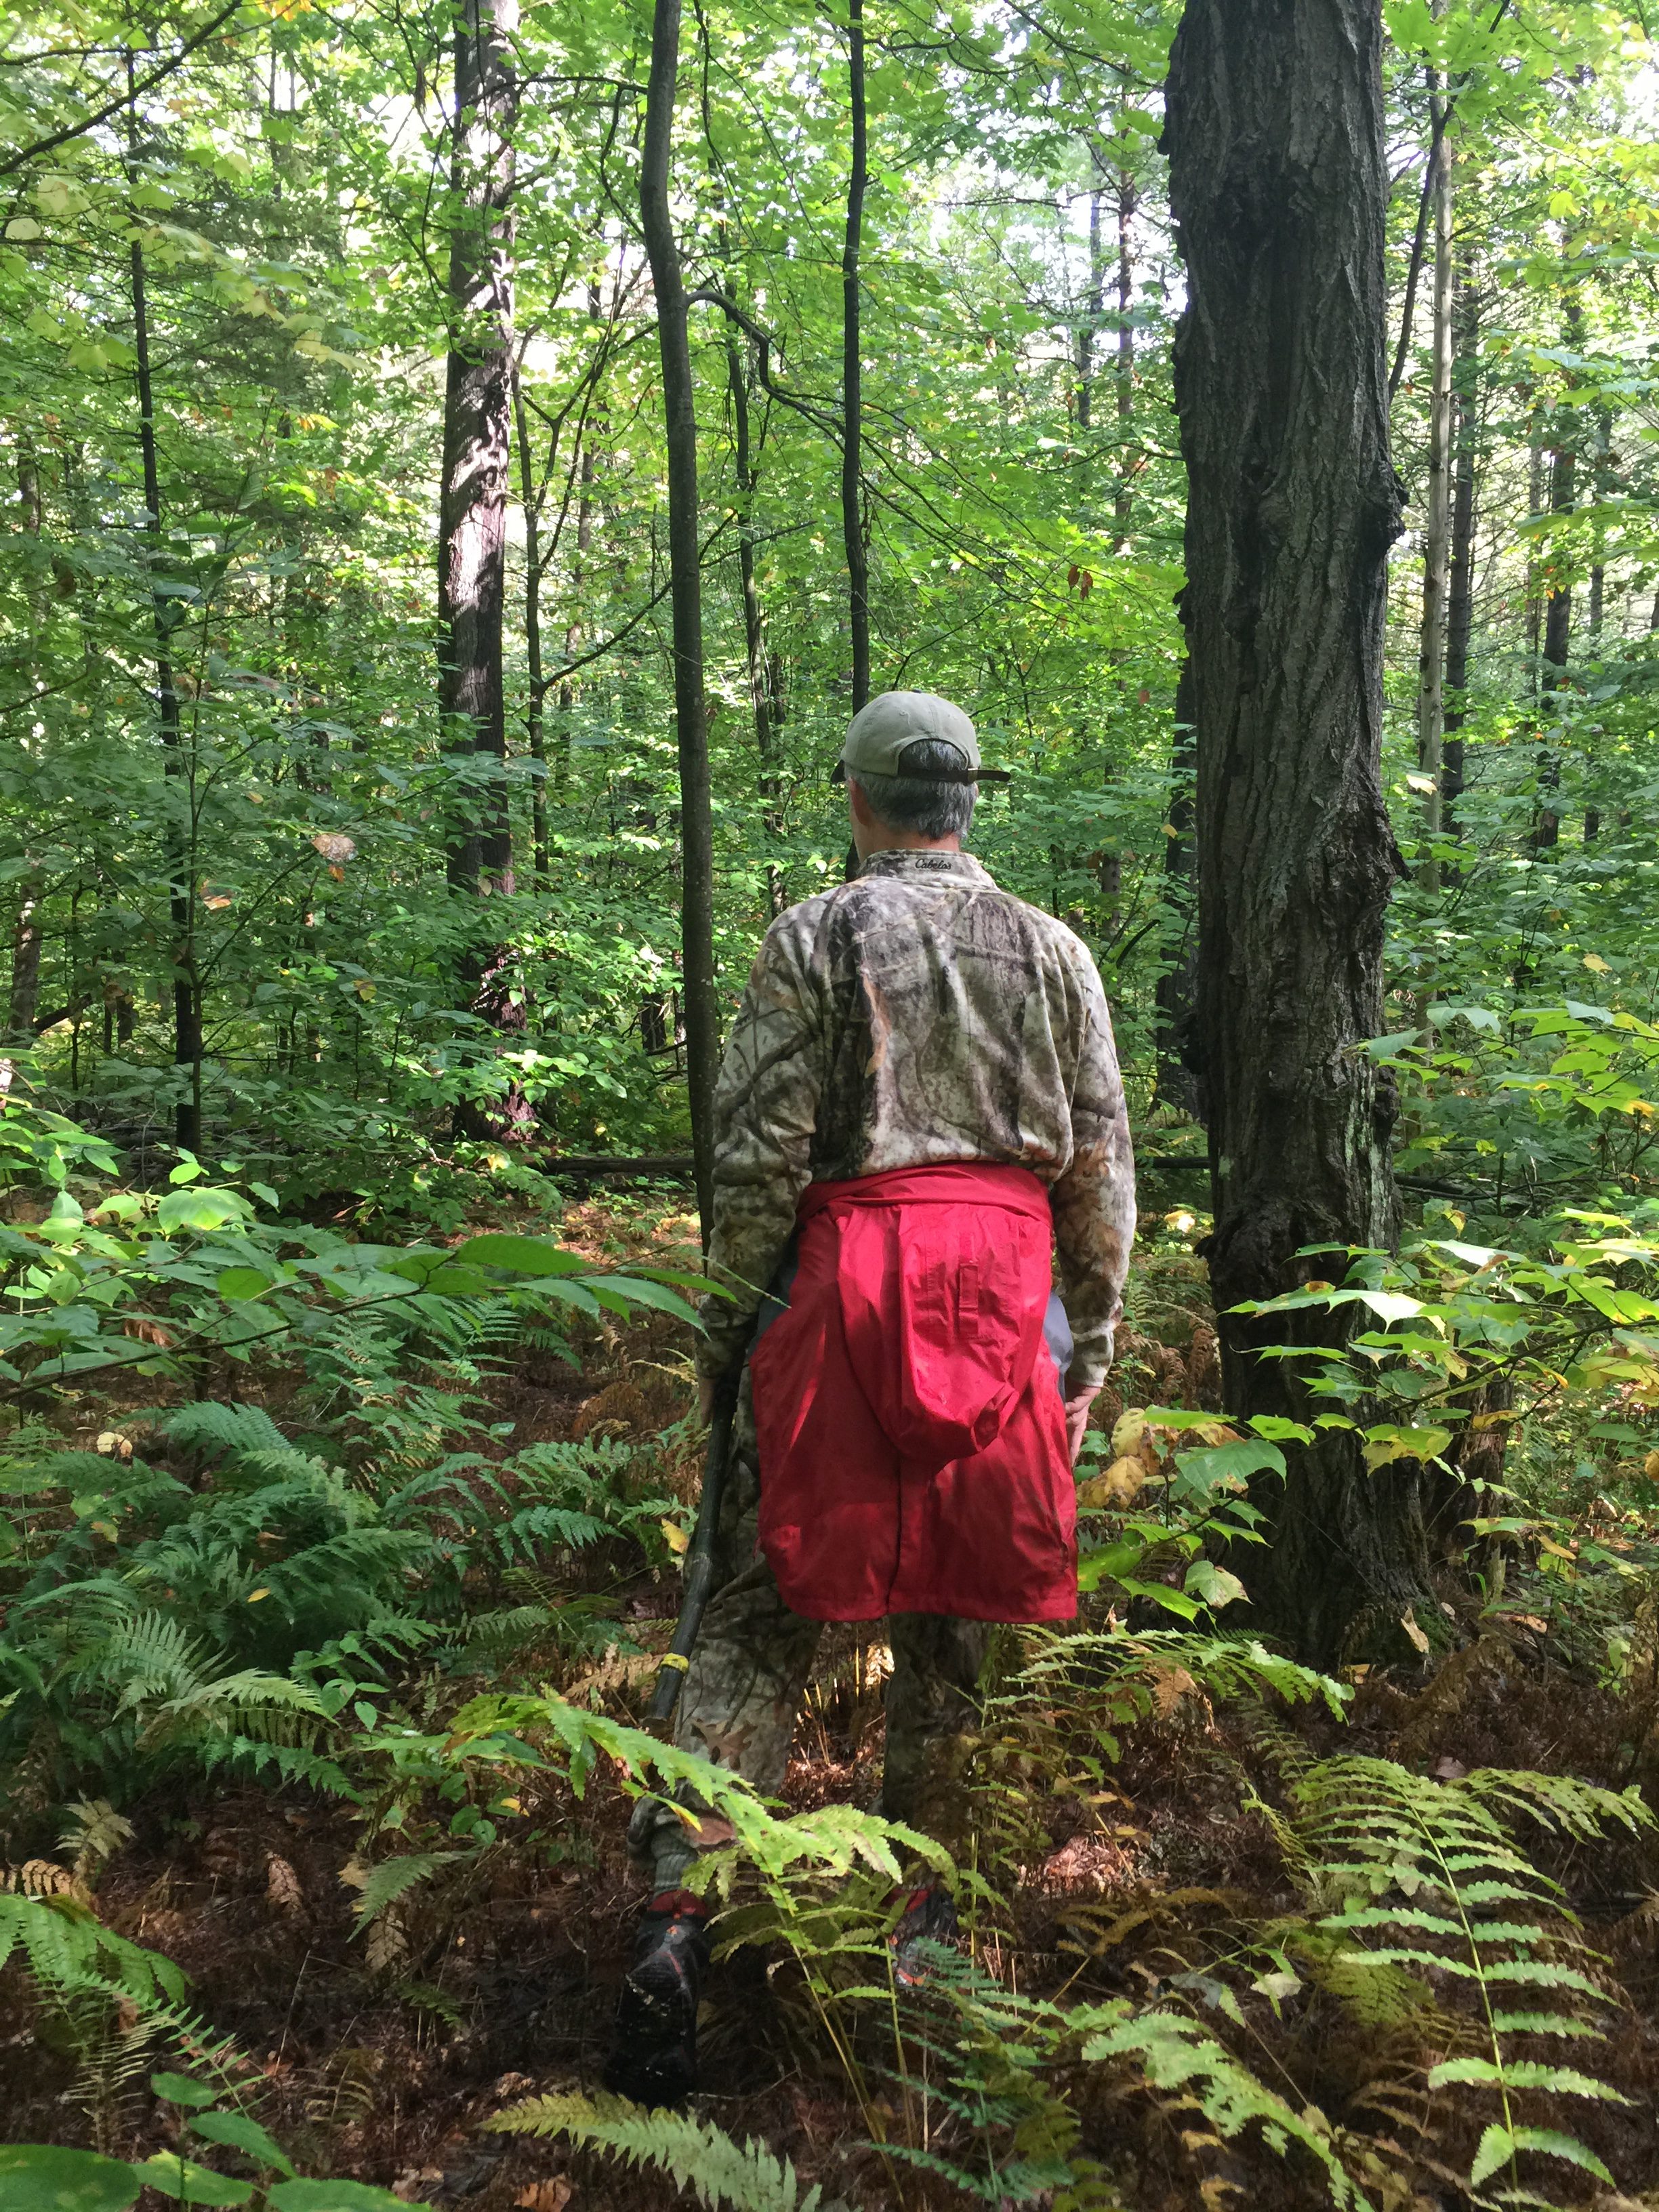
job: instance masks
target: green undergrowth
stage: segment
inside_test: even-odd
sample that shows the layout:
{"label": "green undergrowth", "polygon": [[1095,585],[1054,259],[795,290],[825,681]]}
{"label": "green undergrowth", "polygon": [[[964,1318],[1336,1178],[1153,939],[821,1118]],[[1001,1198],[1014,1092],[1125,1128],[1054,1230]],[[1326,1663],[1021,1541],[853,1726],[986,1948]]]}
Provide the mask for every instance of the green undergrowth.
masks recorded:
{"label": "green undergrowth", "polygon": [[[1636,2001],[1584,1905],[1597,1883],[1649,1884],[1656,1601],[1639,1439],[1659,1370],[1652,1248],[1637,1222],[1564,1223],[1553,1249],[1492,1249],[1435,1237],[1396,1260],[1347,1253],[1282,1309],[1345,1301],[1362,1317],[1344,1359],[1304,1360],[1310,1420],[1234,1424],[1194,1406],[1127,1406],[1079,1469],[1086,1599],[1077,1629],[1005,1634],[987,1668],[981,1717],[915,1829],[854,1809],[846,1783],[793,1813],[637,1725],[671,1607],[696,1437],[652,1380],[672,1353],[605,1366],[580,1440],[526,1442],[497,1413],[502,1384],[528,1359],[574,1362],[578,1338],[682,1316],[685,1279],[657,1268],[601,1267],[528,1233],[374,1247],[274,1218],[260,1193],[190,1170],[162,1193],[123,1192],[94,1140],[40,1117],[7,1124],[20,1190],[45,1190],[6,1227],[5,1438],[0,1445],[0,1954],[70,2069],[63,2142],[0,2150],[5,2204],[120,2210],[144,2188],[178,2201],[311,2212],[390,2203],[378,2186],[331,2179],[341,2134],[301,2124],[167,1954],[119,1931],[100,1901],[159,1801],[260,1791],[340,1823],[357,2002],[419,2014],[428,2047],[459,2028],[432,1961],[506,1881],[588,1881],[600,1865],[592,1809],[626,1796],[695,1793],[726,1841],[696,1863],[724,1960],[763,1960],[769,2062],[837,2101],[833,2144],[785,2143],[739,2118],[638,2113],[556,2080],[507,2100],[490,2129],[623,2185],[740,2208],[1141,2205],[1160,2170],[1206,2203],[1270,2184],[1290,2201],[1395,2211],[1429,2188],[1474,2205],[1583,2203],[1629,2175]],[[1457,1594],[1468,1653],[1419,1677],[1387,1757],[1363,1721],[1387,1685],[1316,1674],[1239,1630],[1237,1562],[1261,1535],[1261,1488],[1317,1420],[1352,1425],[1375,1465],[1411,1456],[1458,1486],[1473,1549]],[[1623,1746],[1612,1771],[1447,1757],[1444,1735],[1481,1653],[1555,1683],[1562,1715],[1594,1709]],[[1201,1802],[1249,1878],[1217,1859],[1162,1874],[1148,1850],[1148,1786],[1193,1826]],[[962,1934],[901,1977],[890,1938],[919,1880],[952,1889]],[[1142,1312],[1188,1297],[1184,1229],[1137,1285]],[[1551,1439],[1589,1464],[1552,1492],[1539,1475]],[[1494,1433],[1509,1446],[1474,1468],[1459,1442]]]}

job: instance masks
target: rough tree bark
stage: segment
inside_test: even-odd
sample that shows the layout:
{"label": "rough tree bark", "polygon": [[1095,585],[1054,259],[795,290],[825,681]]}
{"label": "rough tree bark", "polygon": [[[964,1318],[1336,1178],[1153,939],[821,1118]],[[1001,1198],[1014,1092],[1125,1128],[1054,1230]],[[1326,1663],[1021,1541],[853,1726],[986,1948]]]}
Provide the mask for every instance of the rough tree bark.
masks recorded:
{"label": "rough tree bark", "polygon": [[670,205],[670,151],[678,73],[681,0],[655,0],[640,185],[641,225],[655,293],[663,383],[667,466],[672,623],[680,792],[682,884],[682,989],[693,1150],[699,1212],[705,1249],[712,1230],[713,1103],[720,1048],[714,965],[712,817],[704,690],[698,532],[696,435],[686,292]]}
{"label": "rough tree bark", "polygon": [[[1200,937],[1198,1020],[1209,1124],[1215,1227],[1209,1250],[1228,1405],[1240,1415],[1309,1412],[1291,1363],[1255,1356],[1266,1342],[1341,1343],[1345,1309],[1255,1322],[1229,1310],[1343,1271],[1343,1258],[1297,1256],[1306,1246],[1389,1246],[1399,1225],[1389,1146],[1395,1096],[1362,1047],[1382,1026],[1382,917],[1400,862],[1383,805],[1379,770],[1385,560],[1400,521],[1400,491],[1389,459],[1385,351],[1384,208],[1380,0],[1189,0],[1173,50],[1166,106],[1172,201],[1189,289],[1174,356],[1176,401],[1190,485],[1183,610],[1193,665]],[[1263,1559],[1244,1563],[1257,1618],[1308,1659],[1326,1663],[1426,1600],[1429,1560],[1416,1463],[1367,1474],[1352,1435],[1325,1430],[1310,1446],[1287,1446],[1288,1479],[1268,1506],[1273,1541]]]}

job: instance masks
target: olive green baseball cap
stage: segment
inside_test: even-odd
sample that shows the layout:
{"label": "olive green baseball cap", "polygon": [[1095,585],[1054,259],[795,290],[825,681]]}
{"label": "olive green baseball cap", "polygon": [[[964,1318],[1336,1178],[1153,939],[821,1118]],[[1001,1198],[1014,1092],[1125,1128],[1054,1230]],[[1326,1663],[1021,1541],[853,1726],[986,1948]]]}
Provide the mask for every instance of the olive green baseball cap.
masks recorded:
{"label": "olive green baseball cap", "polygon": [[966,764],[962,769],[930,773],[928,781],[951,783],[1006,782],[1008,771],[983,769],[973,722],[960,708],[943,698],[923,691],[886,691],[870,700],[852,720],[832,781],[843,781],[848,775],[900,775],[900,757],[908,745],[927,738],[948,743],[961,750]]}

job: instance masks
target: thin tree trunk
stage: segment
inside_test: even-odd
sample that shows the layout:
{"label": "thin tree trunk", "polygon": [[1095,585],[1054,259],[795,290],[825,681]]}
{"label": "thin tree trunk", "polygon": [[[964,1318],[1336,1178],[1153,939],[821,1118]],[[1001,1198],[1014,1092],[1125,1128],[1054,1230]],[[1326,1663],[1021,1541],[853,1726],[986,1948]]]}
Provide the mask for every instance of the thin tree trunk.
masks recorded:
{"label": "thin tree trunk", "polygon": [[1196,978],[1197,920],[1194,907],[1194,743],[1192,664],[1189,658],[1182,661],[1175,698],[1171,751],[1171,783],[1164,856],[1164,902],[1168,917],[1164,949],[1165,969],[1155,985],[1158,1051],[1156,1085],[1158,1100],[1204,1120],[1202,1089],[1194,1062],[1194,998]]}
{"label": "thin tree trunk", "polygon": [[[1383,918],[1399,862],[1380,787],[1385,559],[1399,528],[1399,493],[1389,456],[1385,340],[1383,106],[1380,0],[1188,0],[1170,58],[1165,140],[1188,296],[1174,350],[1176,396],[1189,482],[1183,610],[1193,665],[1200,937],[1198,1018],[1209,1123],[1215,1226],[1209,1249],[1228,1403],[1239,1415],[1312,1413],[1296,1364],[1258,1355],[1294,1332],[1312,1352],[1340,1349],[1349,1323],[1321,1312],[1254,1321],[1231,1310],[1332,1271],[1332,1261],[1297,1256],[1305,1246],[1391,1246],[1400,1219],[1389,1149],[1394,1089],[1360,1047],[1382,1028]],[[1380,1642],[1407,1607],[1426,1602],[1429,1568],[1419,1480],[1407,1462],[1370,1474],[1352,1433],[1322,1430],[1311,1445],[1289,1447],[1283,1493],[1263,1498],[1274,1528],[1266,1559],[1243,1563],[1258,1617],[1310,1661],[1328,1665],[1364,1636]]]}
{"label": "thin tree trunk", "polygon": [[[191,819],[195,798],[184,753],[181,714],[173,663],[173,639],[184,603],[163,588],[161,508],[152,375],[146,271],[141,241],[136,234],[130,244],[130,276],[134,318],[135,375],[139,415],[139,439],[148,536],[158,720],[169,799],[169,823],[167,835],[170,919],[174,939],[172,950],[174,1065],[187,1072],[187,1089],[175,1107],[175,1139],[179,1149],[199,1153],[202,1136],[202,1020],[195,952]],[[137,118],[129,109],[130,153],[136,153]],[[126,62],[131,85],[133,61]]]}
{"label": "thin tree trunk", "polygon": [[[1598,508],[1618,487],[1618,476],[1611,447],[1612,414],[1605,404],[1598,401],[1592,410],[1595,429],[1595,453],[1593,472],[1594,496]],[[1598,658],[1605,612],[1604,527],[1599,519],[1595,525],[1595,556],[1589,571],[1587,613],[1592,658]],[[1583,842],[1593,843],[1599,836],[1600,811],[1595,805],[1587,805],[1583,820]]]}
{"label": "thin tree trunk", "polygon": [[[767,656],[764,620],[754,560],[753,509],[758,469],[753,456],[744,362],[738,336],[728,319],[726,336],[729,394],[733,413],[734,466],[739,502],[738,563],[744,623],[747,672],[759,765],[763,827],[770,847],[781,834],[781,823],[775,804],[777,785],[774,756],[776,718],[772,684],[776,664]],[[766,866],[769,909],[775,918],[784,910],[786,897],[783,872],[769,854]]]}
{"label": "thin tree trunk", "polygon": [[1120,550],[1130,535],[1134,468],[1131,448],[1133,410],[1134,347],[1130,316],[1133,286],[1133,219],[1138,205],[1138,194],[1132,177],[1120,170],[1117,183],[1117,351],[1115,397],[1118,436],[1118,480],[1115,507],[1115,544]]}
{"label": "thin tree trunk", "polygon": [[[592,535],[593,491],[597,473],[593,438],[605,436],[608,420],[600,416],[591,427],[585,416],[577,431],[579,449],[576,550],[571,569],[571,594],[574,611],[564,632],[564,652],[567,663],[574,658],[581,638],[580,605]],[[562,799],[568,787],[571,751],[570,720],[575,700],[574,684],[568,678],[562,680],[558,690],[554,785],[556,794]],[[599,322],[603,313],[599,285],[590,280],[586,289],[589,321]],[[618,303],[622,289],[622,270],[619,265],[616,287]]]}
{"label": "thin tree trunk", "polygon": [[1103,258],[1102,194],[1099,186],[1099,155],[1091,146],[1095,179],[1090,194],[1089,217],[1088,270],[1083,313],[1076,337],[1077,420],[1079,431],[1092,428],[1092,395],[1095,342],[1103,310],[1104,266]]}
{"label": "thin tree trunk", "polygon": [[[1544,605],[1538,588],[1540,568],[1534,538],[1528,537],[1526,561],[1526,623],[1528,689],[1534,702],[1540,695],[1539,667]],[[1534,400],[1529,422],[1528,440],[1528,517],[1534,518],[1543,511],[1546,478],[1540,411]]]}
{"label": "thin tree trunk", "polygon": [[[1564,686],[1570,653],[1573,592],[1554,568],[1560,556],[1552,550],[1544,615],[1540,706],[1548,713],[1547,700]],[[1538,771],[1539,804],[1532,839],[1535,851],[1552,851],[1559,841],[1559,814],[1557,802],[1560,777],[1559,755],[1552,741],[1552,725],[1547,721],[1540,734]],[[1556,437],[1549,472],[1549,508],[1553,514],[1570,513],[1575,500],[1577,459],[1575,443],[1577,427],[1571,410],[1564,404],[1557,409]],[[1576,306],[1569,308],[1570,328],[1579,319]]]}
{"label": "thin tree trunk", "polygon": [[35,1032],[35,1015],[38,1004],[42,939],[40,904],[42,890],[42,878],[38,868],[24,878],[13,929],[8,1035],[19,1046],[32,1044]]}
{"label": "thin tree trunk", "polygon": [[719,1044],[713,940],[713,835],[703,670],[699,556],[696,428],[686,295],[670,205],[670,151],[678,71],[681,0],[655,0],[640,185],[641,222],[656,299],[667,452],[669,560],[681,814],[683,1000],[693,1150],[700,1218],[705,1249],[713,1228],[713,1109]]}
{"label": "thin tree trunk", "polygon": [[862,497],[860,273],[861,229],[867,179],[867,124],[865,88],[865,50],[861,0],[848,0],[848,43],[851,162],[848,190],[842,268],[843,319],[843,409],[841,496],[845,553],[848,565],[852,652],[852,708],[855,714],[870,696],[871,659],[867,547]]}
{"label": "thin tree trunk", "polygon": [[1442,787],[1443,829],[1455,833],[1457,804],[1464,788],[1465,764],[1463,737],[1473,617],[1475,535],[1480,301],[1474,270],[1466,265],[1459,280],[1454,307],[1454,381],[1456,411],[1449,578],[1448,601]]}
{"label": "thin tree trunk", "polygon": [[[513,390],[513,143],[518,94],[511,41],[518,25],[518,0],[462,0],[455,34],[455,136],[448,283],[449,319],[439,540],[439,702],[445,742],[458,763],[457,821],[448,854],[448,879],[456,890],[469,893],[511,889],[511,836],[505,784],[506,724],[502,663],[506,533]],[[482,777],[471,763],[479,756],[495,765]]]}
{"label": "thin tree trunk", "polygon": [[[514,142],[518,90],[512,42],[519,23],[519,0],[462,0],[455,19],[455,111],[448,284],[449,328],[438,550],[439,701],[442,737],[456,768],[447,871],[452,891],[467,900],[514,891],[503,669],[506,548],[514,385]],[[528,1017],[509,949],[478,941],[477,916],[470,916],[459,970],[475,1009],[499,1030],[523,1030]],[[455,1134],[476,1139],[523,1131],[535,1118],[519,1086],[485,1107],[465,1098],[455,1106]]]}
{"label": "thin tree trunk", "polygon": [[526,738],[533,769],[532,795],[532,830],[533,885],[539,893],[548,889],[549,866],[546,754],[544,742],[544,714],[547,684],[544,671],[541,634],[542,563],[539,528],[540,506],[533,479],[532,452],[520,380],[521,364],[514,362],[513,381],[514,424],[526,536],[525,620],[528,688]]}
{"label": "thin tree trunk", "polygon": [[1451,542],[1452,320],[1454,280],[1452,246],[1453,183],[1450,146],[1445,128],[1445,100],[1437,70],[1430,70],[1434,251],[1431,300],[1431,373],[1429,416],[1428,480],[1417,717],[1419,765],[1426,783],[1423,808],[1424,852],[1417,874],[1421,887],[1431,894],[1440,890],[1441,866],[1433,848],[1442,834],[1445,660]]}
{"label": "thin tree trunk", "polygon": [[[40,907],[44,879],[37,864],[21,879],[14,924],[7,1036],[24,1047],[33,1042],[43,935]],[[38,541],[42,531],[44,514],[33,440],[26,427],[17,433],[16,468],[23,530]],[[44,647],[40,635],[45,624],[45,595],[35,570],[31,568],[28,594],[31,656],[38,671]],[[13,1063],[7,1058],[0,1081],[0,1099],[3,1099],[12,1080]]]}

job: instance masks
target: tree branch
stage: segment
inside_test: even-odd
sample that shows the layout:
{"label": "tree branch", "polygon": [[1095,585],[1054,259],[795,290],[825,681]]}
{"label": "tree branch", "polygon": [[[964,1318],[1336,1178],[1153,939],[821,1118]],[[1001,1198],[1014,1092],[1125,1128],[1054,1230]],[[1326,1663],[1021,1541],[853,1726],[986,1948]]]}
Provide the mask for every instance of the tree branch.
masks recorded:
{"label": "tree branch", "polygon": [[207,42],[240,9],[243,0],[231,0],[224,8],[149,76],[80,121],[37,140],[0,161],[0,177],[9,173],[32,161],[88,132],[137,100],[179,69],[189,56]]}

